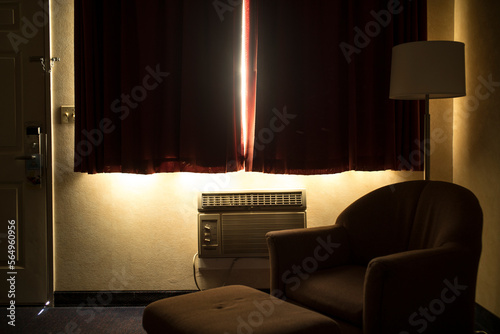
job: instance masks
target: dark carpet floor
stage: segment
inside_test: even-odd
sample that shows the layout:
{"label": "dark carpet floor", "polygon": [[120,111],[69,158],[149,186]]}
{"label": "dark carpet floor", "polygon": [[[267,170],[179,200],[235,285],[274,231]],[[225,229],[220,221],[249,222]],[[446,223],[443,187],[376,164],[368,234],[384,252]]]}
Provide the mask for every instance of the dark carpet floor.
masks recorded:
{"label": "dark carpet floor", "polygon": [[[16,307],[15,327],[7,325],[9,320],[6,315],[6,308],[2,307],[0,313],[0,334],[8,334],[12,333],[27,334],[139,334],[146,334],[142,327],[142,315],[145,307],[135,307],[128,306],[124,307],[49,307],[44,309],[43,307]],[[485,331],[477,333],[500,334],[500,332],[491,328],[498,328],[498,323],[494,326],[483,326],[478,323],[476,323],[476,331]],[[476,314],[476,317],[481,319],[480,314]]]}
{"label": "dark carpet floor", "polygon": [[43,309],[40,307],[16,307],[16,315],[15,328],[7,324],[8,319],[3,311],[0,323],[0,333],[44,334],[106,334],[110,333],[129,334],[146,334],[142,327],[142,316],[144,307],[100,307],[90,308],[66,307],[46,308],[41,314],[37,314]]}

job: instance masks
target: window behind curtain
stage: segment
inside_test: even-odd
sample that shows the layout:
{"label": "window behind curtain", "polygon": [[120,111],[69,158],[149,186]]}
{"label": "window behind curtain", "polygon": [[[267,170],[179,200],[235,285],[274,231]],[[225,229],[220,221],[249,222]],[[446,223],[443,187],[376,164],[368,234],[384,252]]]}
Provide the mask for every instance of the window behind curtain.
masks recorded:
{"label": "window behind curtain", "polygon": [[337,173],[348,170],[421,169],[421,165],[412,152],[419,151],[420,127],[424,107],[413,101],[393,101],[388,98],[392,46],[403,42],[426,39],[426,1],[401,2],[373,0],[356,1],[344,0],[251,0],[248,18],[250,33],[248,44],[248,130],[246,162],[243,149],[240,84],[241,11],[238,5],[221,13],[210,0],[129,1],[109,0],[105,1],[75,0],[75,52],[76,98],[75,171],[91,173],[112,172],[148,173],[185,171],[192,172],[228,172],[242,169],[270,173],[309,174]]}
{"label": "window behind curtain", "polygon": [[225,172],[243,169],[240,104],[240,66],[241,14],[236,9],[221,20],[211,1],[181,0],[157,1],[121,0],[75,0],[75,56],[76,98],[75,171],[91,173],[112,172],[145,173],[186,171],[191,172]]}
{"label": "window behind curtain", "polygon": [[421,133],[420,125],[424,106],[417,101],[407,102],[396,102],[389,99],[389,90],[392,47],[400,43],[426,39],[426,1],[403,2],[372,0],[355,1],[349,0],[252,0],[251,7],[252,26],[251,39],[254,43],[256,59],[255,125],[253,147],[247,160],[247,170],[271,173],[300,174],[316,174],[335,173],[350,170],[392,170],[410,169],[421,170],[421,163],[410,157],[411,152],[418,152]]}

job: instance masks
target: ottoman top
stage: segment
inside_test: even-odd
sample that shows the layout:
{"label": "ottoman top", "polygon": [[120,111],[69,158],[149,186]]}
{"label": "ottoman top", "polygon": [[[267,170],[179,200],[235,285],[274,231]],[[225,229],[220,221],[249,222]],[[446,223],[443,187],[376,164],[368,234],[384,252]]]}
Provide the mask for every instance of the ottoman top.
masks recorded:
{"label": "ottoman top", "polygon": [[319,334],[340,334],[340,329],[335,321],[325,316],[282,300],[260,291],[249,287],[237,285],[216,288],[164,299],[154,302],[147,306],[143,315],[143,326],[148,334],[182,333],[197,334],[231,334],[235,333],[254,334],[308,334],[312,333]]}

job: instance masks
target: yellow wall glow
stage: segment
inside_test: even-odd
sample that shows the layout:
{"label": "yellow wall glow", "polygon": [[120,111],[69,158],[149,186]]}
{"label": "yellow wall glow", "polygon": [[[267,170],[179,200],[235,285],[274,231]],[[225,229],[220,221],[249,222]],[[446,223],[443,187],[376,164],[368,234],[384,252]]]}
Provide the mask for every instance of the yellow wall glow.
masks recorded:
{"label": "yellow wall glow", "polygon": [[[430,134],[439,133],[439,136],[431,137],[432,146],[431,149],[431,179],[452,182],[453,178],[453,153],[452,149],[453,143],[453,99],[434,99],[430,101],[431,126],[432,130]],[[454,40],[454,0],[434,0],[427,2],[428,10],[428,40]]]}

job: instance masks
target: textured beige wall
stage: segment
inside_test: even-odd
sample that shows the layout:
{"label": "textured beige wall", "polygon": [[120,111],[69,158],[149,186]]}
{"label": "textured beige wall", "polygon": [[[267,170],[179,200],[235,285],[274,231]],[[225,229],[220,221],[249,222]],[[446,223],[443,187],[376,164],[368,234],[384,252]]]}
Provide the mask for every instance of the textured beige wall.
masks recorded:
{"label": "textured beige wall", "polygon": [[[309,227],[332,224],[340,212],[355,199],[376,188],[388,184],[422,177],[422,173],[384,172],[349,172],[336,175],[320,176],[298,176],[268,175],[253,173],[234,173],[223,175],[191,174],[163,174],[147,176],[119,174],[105,175],[87,175],[72,173],[74,126],[59,123],[59,109],[61,105],[74,104],[73,37],[73,6],[71,1],[53,1],[54,11],[52,26],[53,55],[62,58],[53,70],[54,156],[54,179],[55,291],[88,290],[171,290],[194,289],[192,259],[197,250],[197,195],[201,190],[292,188],[305,188],[307,192],[308,208],[308,223]],[[239,262],[234,266],[246,267],[245,261]],[[207,283],[201,276],[200,284],[205,287]],[[228,273],[224,268],[223,275]]]}
{"label": "textured beige wall", "polygon": [[465,43],[466,47],[467,96],[455,100],[453,157],[454,161],[454,181],[471,189],[478,197],[483,208],[484,216],[483,250],[479,270],[477,290],[477,302],[500,317],[500,202],[500,65],[499,58],[500,46],[500,2],[496,0],[456,0],[456,39]]}

